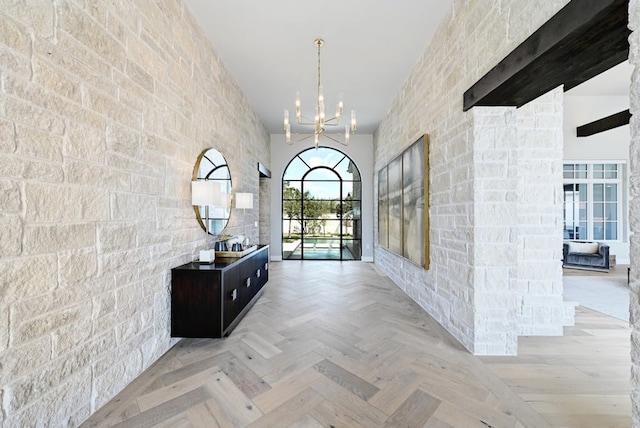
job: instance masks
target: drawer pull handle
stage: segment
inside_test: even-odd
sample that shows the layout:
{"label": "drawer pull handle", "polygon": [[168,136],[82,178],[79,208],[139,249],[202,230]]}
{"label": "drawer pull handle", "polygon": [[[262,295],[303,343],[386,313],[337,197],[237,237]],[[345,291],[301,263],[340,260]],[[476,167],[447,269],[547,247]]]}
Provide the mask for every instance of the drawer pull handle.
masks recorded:
{"label": "drawer pull handle", "polygon": [[258,279],[261,275],[261,272],[259,268],[257,271],[256,269],[256,276]]}
{"label": "drawer pull handle", "polygon": [[250,287],[251,285],[251,280],[252,279],[248,278],[246,280],[246,287]]}
{"label": "drawer pull handle", "polygon": [[264,263],[264,270],[267,271],[268,269],[268,262],[266,263]]}
{"label": "drawer pull handle", "polygon": [[235,301],[237,298],[237,289],[234,289],[232,292],[231,296],[233,301]]}

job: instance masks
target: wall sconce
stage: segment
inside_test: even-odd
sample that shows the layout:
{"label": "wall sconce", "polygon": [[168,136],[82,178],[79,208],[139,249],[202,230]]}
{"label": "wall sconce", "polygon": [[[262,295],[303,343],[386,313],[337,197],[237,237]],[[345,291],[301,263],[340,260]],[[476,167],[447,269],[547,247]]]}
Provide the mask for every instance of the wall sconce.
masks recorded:
{"label": "wall sconce", "polygon": [[236,193],[235,198],[235,207],[238,209],[253,209],[253,194],[251,193]]}

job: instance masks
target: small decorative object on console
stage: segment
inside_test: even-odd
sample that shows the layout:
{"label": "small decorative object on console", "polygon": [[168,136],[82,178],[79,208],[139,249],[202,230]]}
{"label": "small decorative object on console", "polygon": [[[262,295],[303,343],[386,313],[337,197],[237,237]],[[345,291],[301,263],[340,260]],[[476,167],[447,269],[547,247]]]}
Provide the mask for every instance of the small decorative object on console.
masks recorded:
{"label": "small decorative object on console", "polygon": [[215,250],[209,249],[207,250],[201,250],[200,253],[199,262],[202,263],[211,263],[215,261]]}

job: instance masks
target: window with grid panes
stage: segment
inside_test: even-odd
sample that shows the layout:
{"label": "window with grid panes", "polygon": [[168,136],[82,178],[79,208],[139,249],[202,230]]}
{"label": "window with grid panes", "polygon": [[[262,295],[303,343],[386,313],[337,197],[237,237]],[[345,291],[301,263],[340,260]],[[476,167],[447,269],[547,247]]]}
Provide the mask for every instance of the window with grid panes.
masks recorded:
{"label": "window with grid panes", "polygon": [[622,179],[624,164],[614,163],[568,163],[563,166],[564,196],[564,240],[588,240],[611,241],[620,240],[622,223],[620,216],[622,205]]}

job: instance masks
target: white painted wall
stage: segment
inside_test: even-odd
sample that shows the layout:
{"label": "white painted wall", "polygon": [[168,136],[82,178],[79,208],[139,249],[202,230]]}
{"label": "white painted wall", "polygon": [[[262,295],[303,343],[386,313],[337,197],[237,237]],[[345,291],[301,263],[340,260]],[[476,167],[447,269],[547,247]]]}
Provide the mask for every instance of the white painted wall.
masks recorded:
{"label": "white painted wall", "polygon": [[[348,155],[356,164],[361,174],[362,186],[362,260],[372,262],[373,256],[373,135],[359,135],[351,135],[351,142],[347,147],[325,139],[321,141],[321,146],[332,147]],[[285,142],[284,134],[271,134],[271,201],[270,208],[271,226],[270,247],[271,259],[275,261],[282,261],[282,178],[285,169],[294,156],[310,147],[310,143],[303,143],[290,145]]]}
{"label": "white painted wall", "polygon": [[[630,129],[629,125],[624,126],[590,136],[577,138],[575,128],[629,108],[629,96],[574,96],[566,95],[564,101],[564,161],[616,161],[628,164],[629,158]],[[610,254],[616,254],[616,263],[629,264],[629,245],[628,232],[623,235],[622,242],[610,242]],[[625,218],[625,227],[628,227],[627,197],[624,209],[627,214]],[[629,184],[627,178],[624,184],[624,193],[628,195]]]}
{"label": "white painted wall", "polygon": [[586,137],[577,137],[575,128],[629,108],[629,96],[565,96],[564,103],[564,159],[569,160],[621,160],[628,161],[629,155],[630,129],[628,125]]}

